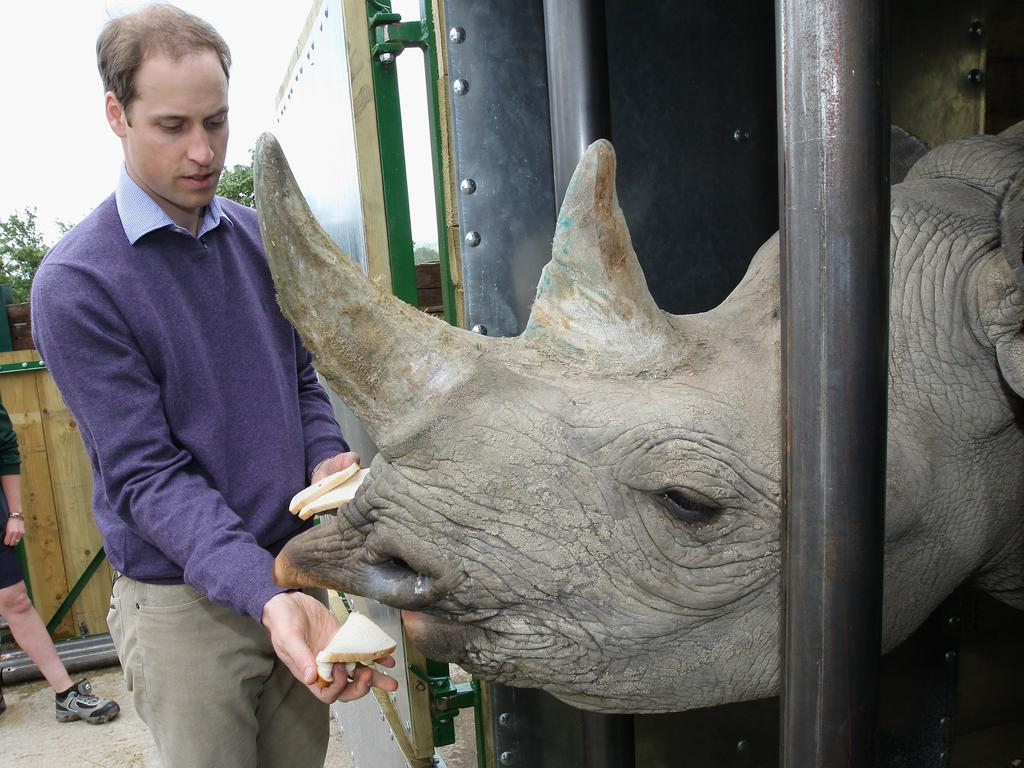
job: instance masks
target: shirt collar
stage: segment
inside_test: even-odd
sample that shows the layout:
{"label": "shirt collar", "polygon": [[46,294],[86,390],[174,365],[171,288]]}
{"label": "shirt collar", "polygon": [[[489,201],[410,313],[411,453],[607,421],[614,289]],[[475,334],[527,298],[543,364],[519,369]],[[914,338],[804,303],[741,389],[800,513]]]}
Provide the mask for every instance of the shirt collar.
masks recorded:
{"label": "shirt collar", "polygon": [[[156,230],[168,227],[191,236],[191,232],[177,225],[168,215],[127,173],[126,167],[122,164],[121,171],[115,191],[115,198],[118,211],[126,236],[132,245],[145,235]],[[201,237],[220,225],[222,219],[229,222],[229,218],[223,210],[217,197],[215,195],[205,209],[203,219],[197,237]]]}

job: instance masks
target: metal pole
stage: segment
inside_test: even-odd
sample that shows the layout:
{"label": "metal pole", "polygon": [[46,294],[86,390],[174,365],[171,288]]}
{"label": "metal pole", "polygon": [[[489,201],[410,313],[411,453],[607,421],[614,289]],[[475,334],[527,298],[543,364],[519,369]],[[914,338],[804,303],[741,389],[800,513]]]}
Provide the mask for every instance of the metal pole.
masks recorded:
{"label": "metal pole", "polygon": [[[600,138],[611,138],[611,129],[604,0],[543,0],[554,184],[556,209],[560,207],[573,172],[588,145]],[[629,715],[606,715],[582,712],[583,761],[590,768],[629,768],[635,764],[633,718]]]}
{"label": "metal pole", "polygon": [[544,20],[548,77],[548,91],[555,187],[556,208],[560,207],[570,179],[587,146],[598,138],[611,138],[604,0],[544,0]]}
{"label": "metal pole", "polygon": [[882,0],[777,0],[781,252],[786,503],[783,568],[781,764],[787,768],[871,766],[874,758],[878,665],[880,652],[885,483],[888,286],[889,264],[888,107],[884,65],[886,27]]}

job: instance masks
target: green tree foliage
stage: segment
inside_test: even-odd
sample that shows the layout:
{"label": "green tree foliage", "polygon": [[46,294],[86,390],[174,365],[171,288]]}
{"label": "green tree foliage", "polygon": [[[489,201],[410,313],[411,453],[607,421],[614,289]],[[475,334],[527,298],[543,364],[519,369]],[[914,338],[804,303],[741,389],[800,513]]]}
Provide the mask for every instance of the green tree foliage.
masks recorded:
{"label": "green tree foliage", "polygon": [[[28,302],[32,280],[43,257],[49,249],[38,229],[35,209],[25,208],[21,213],[15,212],[5,220],[0,221],[0,283],[11,285],[14,302]],[[63,231],[65,225],[60,225]]]}
{"label": "green tree foliage", "polygon": [[249,207],[255,206],[252,164],[247,165],[236,165],[232,168],[224,170],[218,183],[217,194]]}
{"label": "green tree foliage", "polygon": [[438,251],[432,248],[424,246],[419,246],[414,248],[414,264],[421,264],[435,262],[439,262],[439,255]]}

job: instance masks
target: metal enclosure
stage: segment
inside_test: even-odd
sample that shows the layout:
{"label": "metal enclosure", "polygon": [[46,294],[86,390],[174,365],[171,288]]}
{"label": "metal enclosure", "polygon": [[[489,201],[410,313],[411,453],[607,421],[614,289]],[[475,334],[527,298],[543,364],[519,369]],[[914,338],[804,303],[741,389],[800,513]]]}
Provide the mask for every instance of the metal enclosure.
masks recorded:
{"label": "metal enclosure", "polygon": [[[716,305],[737,285],[757,247],[779,227],[774,4],[723,0],[715,4],[658,0],[641,6],[621,0],[605,0],[609,100],[612,136],[619,162],[617,189],[636,252],[658,306],[672,313],[700,312]],[[557,193],[550,124],[557,123],[543,70],[553,55],[541,45],[545,37],[542,0],[445,0],[454,154],[457,177],[464,181],[458,203],[463,245],[463,275],[468,326],[483,325],[494,335],[517,335],[526,324],[533,288],[548,257]],[[899,179],[924,146],[985,128],[985,91],[975,70],[984,67],[990,15],[1005,26],[1008,3],[904,0],[891,3],[891,115],[910,132],[893,129],[893,173]],[[944,607],[918,634],[882,663],[883,733],[881,766],[949,765],[955,648]],[[635,718],[637,766],[769,766],[779,761],[777,699],[706,710]],[[492,765],[587,765],[581,717],[543,693],[490,686]],[[873,137],[884,164],[889,132]],[[877,602],[878,573],[866,581],[865,592]],[[865,447],[864,460],[877,465],[881,458]],[[887,39],[879,30],[875,44],[881,52]],[[874,666],[863,652],[865,675]],[[871,333],[884,342],[884,326]],[[872,445],[884,434],[876,425]],[[883,129],[882,109],[873,113]],[[871,115],[857,116],[869,126]]]}
{"label": "metal enclosure", "polygon": [[[623,0],[604,0],[609,124],[619,161],[618,194],[647,283],[660,308],[673,313],[701,312],[718,304],[739,281],[757,249],[778,227],[774,5],[730,0],[708,3],[657,0],[641,5]],[[549,260],[557,200],[548,71],[544,0],[446,0],[438,21],[445,29],[448,94],[466,326],[494,335],[516,335],[524,329],[542,267]],[[778,700],[752,702],[713,709],[635,718],[630,734],[606,732],[630,720],[602,720],[573,709],[542,692],[487,685],[490,718],[488,766],[611,766],[608,753],[595,754],[595,745],[620,743],[634,735],[637,766],[770,766],[778,760]],[[343,0],[321,0],[282,94],[277,130],[297,178],[325,229],[358,261],[367,267],[366,224],[356,183],[358,154],[349,106],[352,102],[350,64],[329,24],[342,22]],[[984,68],[989,17],[1009,26],[1017,1],[896,0],[892,4],[892,115],[912,133],[932,143],[985,128],[985,89],[972,72]],[[930,745],[926,764],[949,765],[950,721],[956,640],[949,631],[952,614],[939,612],[894,662],[883,662],[883,720],[893,725],[879,736],[889,756],[880,764],[899,768],[924,755],[919,744]],[[378,745],[391,743],[373,699],[344,707],[346,734],[381,728],[367,743],[381,761],[363,767],[382,768],[404,762]],[[347,436],[359,435],[362,429],[338,407]],[[354,445],[368,459],[375,449],[363,435]],[[1013,35],[1005,35],[1001,55],[1012,63]],[[911,667],[907,658],[926,658],[926,663]]]}

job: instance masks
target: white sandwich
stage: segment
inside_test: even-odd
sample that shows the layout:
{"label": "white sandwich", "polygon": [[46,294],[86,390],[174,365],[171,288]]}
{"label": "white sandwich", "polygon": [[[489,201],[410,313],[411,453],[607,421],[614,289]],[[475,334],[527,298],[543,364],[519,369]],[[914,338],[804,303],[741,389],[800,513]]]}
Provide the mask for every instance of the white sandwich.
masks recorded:
{"label": "white sandwich", "polygon": [[325,493],[339,486],[349,479],[360,469],[358,464],[352,464],[346,468],[325,477],[295,494],[289,505],[289,512],[293,514],[297,513],[306,505]]}
{"label": "white sandwich", "polygon": [[396,642],[376,624],[364,615],[357,612],[352,612],[324,649],[317,654],[318,683],[322,687],[328,686],[333,678],[333,663],[344,663],[348,674],[352,673],[357,663],[368,663],[391,654],[396,649]]}
{"label": "white sandwich", "polygon": [[340,484],[333,488],[317,495],[307,502],[298,510],[299,519],[306,520],[313,515],[335,509],[351,501],[354,497],[369,470],[362,468]]}

